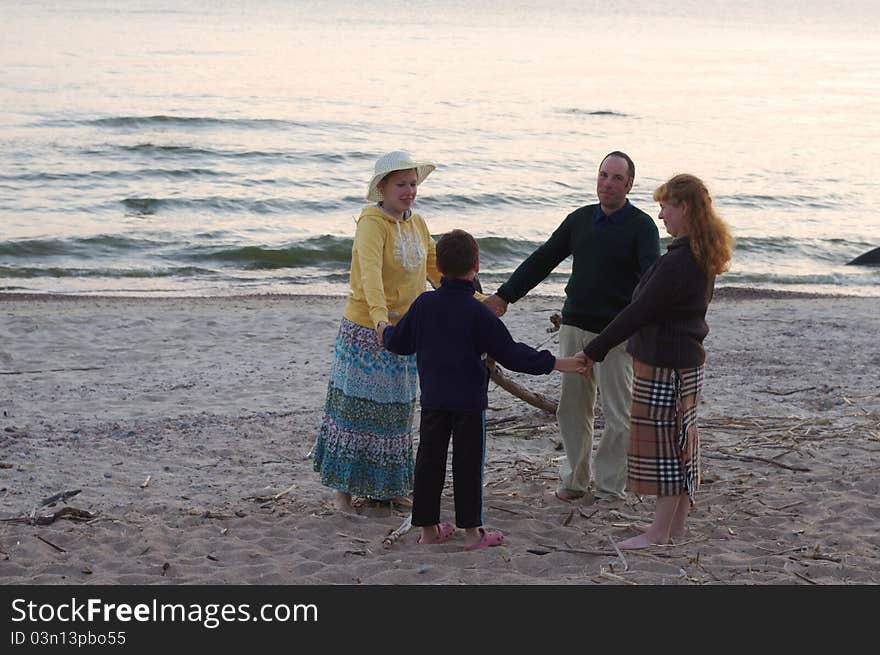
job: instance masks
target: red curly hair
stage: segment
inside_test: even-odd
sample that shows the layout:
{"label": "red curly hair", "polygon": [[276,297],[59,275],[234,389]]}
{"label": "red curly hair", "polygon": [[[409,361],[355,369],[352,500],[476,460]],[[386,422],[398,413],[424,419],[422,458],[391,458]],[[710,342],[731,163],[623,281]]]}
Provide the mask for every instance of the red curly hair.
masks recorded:
{"label": "red curly hair", "polygon": [[734,240],[726,224],[715,212],[709,192],[705,184],[696,176],[688,174],[678,174],[657,188],[652,195],[655,201],[673,204],[677,207],[684,206],[684,212],[687,222],[691,249],[697,262],[703,271],[708,274],[717,275],[727,270],[734,246]]}

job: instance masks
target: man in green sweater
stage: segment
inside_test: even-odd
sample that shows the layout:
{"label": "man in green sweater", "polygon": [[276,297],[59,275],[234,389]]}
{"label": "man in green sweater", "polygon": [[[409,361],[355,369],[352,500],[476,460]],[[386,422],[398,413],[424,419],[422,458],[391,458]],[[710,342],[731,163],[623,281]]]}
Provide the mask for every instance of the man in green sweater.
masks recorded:
{"label": "man in green sweater", "polygon": [[[573,256],[572,271],[565,289],[566,294],[559,337],[561,358],[576,355],[630,302],[632,293],[642,274],[660,255],[659,231],[650,216],[633,206],[626,197],[634,183],[635,167],[629,155],[615,150],[601,161],[597,179],[598,204],[584,206],[569,214],[548,240],[527,258],[498,290],[485,301],[499,317],[506,312],[508,304],[520,299],[541,282],[568,256]],[[593,492],[596,498],[624,498],[627,477],[627,451],[632,393],[632,361],[624,342],[611,351],[602,363],[597,364],[588,378],[577,375],[563,377],[557,417],[567,458],[560,471],[561,483],[555,494],[562,500],[572,501],[584,496],[594,478]],[[601,395],[605,427],[595,458],[595,471],[592,475],[592,440],[597,387]]]}

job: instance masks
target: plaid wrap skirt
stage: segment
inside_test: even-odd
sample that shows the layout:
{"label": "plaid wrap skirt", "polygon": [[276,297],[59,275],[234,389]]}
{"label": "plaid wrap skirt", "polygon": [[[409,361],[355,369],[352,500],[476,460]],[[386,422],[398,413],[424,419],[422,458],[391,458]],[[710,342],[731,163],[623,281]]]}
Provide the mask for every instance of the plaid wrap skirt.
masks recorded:
{"label": "plaid wrap skirt", "polygon": [[697,423],[697,406],[704,378],[704,367],[681,369],[656,367],[634,359],[633,397],[631,411],[631,425],[628,449],[628,488],[635,493],[644,495],[673,496],[687,493],[692,505],[700,482],[700,447]]}

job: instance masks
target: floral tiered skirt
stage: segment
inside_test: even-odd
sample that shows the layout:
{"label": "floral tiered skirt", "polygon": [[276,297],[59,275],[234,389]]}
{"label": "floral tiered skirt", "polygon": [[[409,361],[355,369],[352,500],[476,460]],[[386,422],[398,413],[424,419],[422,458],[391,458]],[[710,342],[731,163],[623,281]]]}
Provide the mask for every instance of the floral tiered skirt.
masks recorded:
{"label": "floral tiered skirt", "polygon": [[323,416],[313,454],[313,468],[320,473],[322,485],[357,496],[368,496],[374,499],[383,500],[410,495],[413,483],[413,449],[412,428],[418,382],[415,356],[398,356],[378,346],[375,331],[358,325],[343,317],[337,339]]}

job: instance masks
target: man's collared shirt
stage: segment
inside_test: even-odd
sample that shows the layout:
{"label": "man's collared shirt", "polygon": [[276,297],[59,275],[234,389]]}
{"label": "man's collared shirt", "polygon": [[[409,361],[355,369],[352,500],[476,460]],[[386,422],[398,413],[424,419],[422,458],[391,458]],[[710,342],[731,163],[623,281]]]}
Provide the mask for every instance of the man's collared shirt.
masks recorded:
{"label": "man's collared shirt", "polygon": [[630,211],[631,205],[628,199],[624,205],[624,206],[607,216],[602,210],[601,205],[597,205],[596,208],[594,218],[594,223],[597,228],[602,228],[617,222]]}

